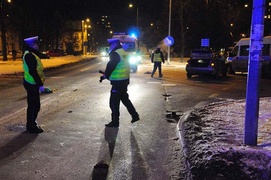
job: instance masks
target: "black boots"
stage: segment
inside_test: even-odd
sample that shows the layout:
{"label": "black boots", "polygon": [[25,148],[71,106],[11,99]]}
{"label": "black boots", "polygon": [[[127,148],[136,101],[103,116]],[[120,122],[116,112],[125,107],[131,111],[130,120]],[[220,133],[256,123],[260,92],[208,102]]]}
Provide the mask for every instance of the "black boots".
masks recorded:
{"label": "black boots", "polygon": [[112,122],[109,123],[104,125],[107,127],[113,127],[118,128],[119,126],[119,122],[110,121]]}
{"label": "black boots", "polygon": [[45,131],[39,126],[35,126],[33,127],[27,127],[27,131],[32,134],[39,133],[41,133]]}
{"label": "black boots", "polygon": [[134,123],[140,120],[140,119],[138,115],[133,117],[132,118],[131,123]]}

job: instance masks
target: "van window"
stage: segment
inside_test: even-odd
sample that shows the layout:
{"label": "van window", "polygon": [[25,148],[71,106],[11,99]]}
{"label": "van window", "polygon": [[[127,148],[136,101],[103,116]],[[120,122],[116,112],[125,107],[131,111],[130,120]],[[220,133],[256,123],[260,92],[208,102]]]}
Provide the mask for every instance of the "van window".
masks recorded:
{"label": "van window", "polygon": [[133,42],[121,42],[124,50],[130,52],[135,52],[136,51],[135,47],[135,43]]}
{"label": "van window", "polygon": [[270,52],[269,53],[270,49],[270,44],[264,44],[262,50],[262,55],[265,56],[269,56]]}
{"label": "van window", "polygon": [[249,54],[249,45],[242,45],[244,46],[240,46],[240,56],[248,56]]}
{"label": "van window", "polygon": [[232,57],[237,56],[238,52],[238,48],[240,47],[237,46],[235,47],[234,48],[231,53],[231,55]]}

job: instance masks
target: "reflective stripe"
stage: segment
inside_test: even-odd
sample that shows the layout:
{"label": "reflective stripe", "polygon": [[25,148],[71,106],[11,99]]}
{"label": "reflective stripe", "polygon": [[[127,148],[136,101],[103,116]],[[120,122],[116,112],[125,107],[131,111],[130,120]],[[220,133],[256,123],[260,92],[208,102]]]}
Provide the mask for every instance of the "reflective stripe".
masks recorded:
{"label": "reflective stripe", "polygon": [[[30,74],[29,72],[29,68],[26,63],[25,60],[25,55],[32,52],[26,51],[25,51],[24,55],[23,56],[23,63],[24,77],[25,81],[26,81],[31,84],[36,84],[35,80],[34,79]],[[32,53],[32,56],[33,54],[37,62],[37,67],[36,69],[40,78],[42,82],[44,82],[44,78],[43,67],[41,60],[36,54]]]}
{"label": "reflective stripe", "polygon": [[158,54],[154,53],[154,62],[162,62],[162,61],[160,53],[156,53]]}
{"label": "reflective stripe", "polygon": [[129,78],[130,74],[130,66],[128,58],[128,53],[126,52],[122,49],[116,49],[118,50],[114,51],[118,53],[120,57],[120,61],[117,65],[113,72],[112,73],[109,78],[109,80],[124,80]]}

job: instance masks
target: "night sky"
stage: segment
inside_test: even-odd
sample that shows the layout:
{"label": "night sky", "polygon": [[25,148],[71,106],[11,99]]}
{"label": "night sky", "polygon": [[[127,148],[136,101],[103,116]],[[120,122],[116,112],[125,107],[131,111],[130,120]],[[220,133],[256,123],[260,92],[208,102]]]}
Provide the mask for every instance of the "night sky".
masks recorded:
{"label": "night sky", "polygon": [[160,0],[160,2],[158,3],[159,0],[138,0],[138,2],[134,1],[120,0],[79,0],[81,1],[75,0],[68,0],[63,2],[66,4],[64,6],[66,10],[67,16],[74,17],[72,16],[79,17],[88,16],[95,15],[93,16],[102,15],[108,15],[112,16],[121,15],[123,11],[124,12],[128,10],[130,11],[127,4],[132,3],[138,5],[139,11],[139,13],[150,16],[154,18],[159,18],[160,12],[164,11],[163,10],[163,6],[165,5],[165,0]]}
{"label": "night sky", "polygon": [[[44,1],[38,0],[12,0],[16,7],[22,7],[26,8],[30,11],[37,11],[36,14],[40,14],[44,18],[51,18],[56,11],[60,13],[65,20],[81,20],[89,18],[93,21],[99,20],[102,15],[106,15],[111,17],[112,26],[121,26],[129,21],[136,22],[136,18],[137,14],[136,7],[138,8],[138,17],[139,21],[149,22],[153,22],[159,19],[161,15],[165,10],[167,8],[168,0],[104,0],[48,0]],[[127,6],[131,3],[134,4],[135,8],[132,9]],[[39,18],[39,15],[36,17]]]}
{"label": "night sky", "polygon": [[27,8],[32,11],[42,11],[50,14],[56,11],[60,12],[68,21],[70,19],[75,20],[79,20],[87,18],[96,18],[102,16],[100,15],[105,15],[110,16],[114,18],[122,18],[128,15],[134,15],[136,18],[136,8],[132,9],[128,8],[129,3],[133,3],[134,5],[138,7],[140,17],[146,18],[146,17],[153,20],[158,19],[165,8],[165,4],[169,0],[130,0],[132,1],[126,0],[48,0],[44,1],[36,0],[13,0],[13,3],[17,6],[23,6]]}

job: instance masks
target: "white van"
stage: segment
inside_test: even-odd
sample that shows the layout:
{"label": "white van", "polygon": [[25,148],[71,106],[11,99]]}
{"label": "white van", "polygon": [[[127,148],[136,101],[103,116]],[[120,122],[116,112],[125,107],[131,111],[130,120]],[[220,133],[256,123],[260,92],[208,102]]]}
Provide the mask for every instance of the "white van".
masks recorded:
{"label": "white van", "polygon": [[[250,39],[251,38],[243,38],[237,43],[229,55],[228,59],[226,63],[227,63],[229,72],[231,71],[232,73],[239,72],[248,72],[249,49]],[[268,74],[271,74],[271,59],[270,61],[271,53],[271,36],[267,36],[263,38],[262,61],[261,64],[262,77]]]}

